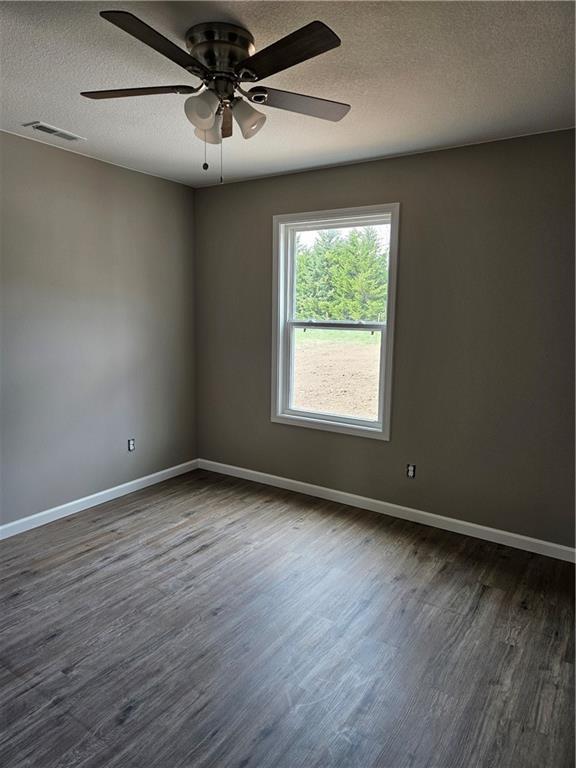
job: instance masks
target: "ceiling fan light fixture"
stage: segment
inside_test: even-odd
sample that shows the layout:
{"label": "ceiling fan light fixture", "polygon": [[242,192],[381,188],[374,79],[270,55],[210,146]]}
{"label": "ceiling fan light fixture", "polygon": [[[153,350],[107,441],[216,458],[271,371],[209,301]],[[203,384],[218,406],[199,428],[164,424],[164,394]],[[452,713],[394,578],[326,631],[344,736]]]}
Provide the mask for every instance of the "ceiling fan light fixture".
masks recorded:
{"label": "ceiling fan light fixture", "polygon": [[266,116],[252,107],[252,106],[242,99],[238,99],[232,107],[232,113],[245,139],[249,139],[258,133],[266,121]]}
{"label": "ceiling fan light fixture", "polygon": [[220,103],[218,96],[212,90],[205,90],[201,95],[189,97],[184,104],[184,110],[187,118],[197,129],[206,130],[211,129],[215,122],[216,113]]}
{"label": "ceiling fan light fixture", "polygon": [[196,128],[194,132],[196,137],[211,144],[221,144],[222,140],[222,114],[217,114],[211,127],[207,129]]}

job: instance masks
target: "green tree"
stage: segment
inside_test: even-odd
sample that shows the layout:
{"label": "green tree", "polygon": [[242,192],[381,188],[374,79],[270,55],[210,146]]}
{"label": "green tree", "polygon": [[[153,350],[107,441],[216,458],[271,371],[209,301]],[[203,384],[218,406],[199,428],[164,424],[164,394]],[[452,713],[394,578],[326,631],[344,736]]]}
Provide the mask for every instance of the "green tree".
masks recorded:
{"label": "green tree", "polygon": [[297,319],[385,321],[388,267],[388,250],[383,247],[375,227],[351,228],[345,236],[334,230],[320,230],[313,246],[304,246],[301,241],[296,243],[296,315]]}

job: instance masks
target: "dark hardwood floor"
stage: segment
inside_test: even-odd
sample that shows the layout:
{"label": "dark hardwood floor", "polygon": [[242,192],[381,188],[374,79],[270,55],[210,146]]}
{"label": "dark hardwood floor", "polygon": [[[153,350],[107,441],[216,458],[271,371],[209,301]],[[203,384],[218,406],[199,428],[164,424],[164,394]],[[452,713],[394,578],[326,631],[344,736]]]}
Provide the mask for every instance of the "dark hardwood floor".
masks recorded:
{"label": "dark hardwood floor", "polygon": [[566,563],[320,500],[198,471],[7,540],[2,545],[2,727],[0,763],[8,768],[426,768],[569,768],[574,765],[573,569]]}

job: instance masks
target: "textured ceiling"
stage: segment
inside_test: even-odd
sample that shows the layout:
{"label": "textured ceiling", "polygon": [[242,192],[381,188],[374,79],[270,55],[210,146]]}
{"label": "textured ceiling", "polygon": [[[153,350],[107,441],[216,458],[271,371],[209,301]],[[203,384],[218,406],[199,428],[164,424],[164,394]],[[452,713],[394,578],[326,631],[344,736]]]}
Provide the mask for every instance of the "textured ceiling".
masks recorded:
{"label": "textured ceiling", "polygon": [[[202,171],[204,148],[182,113],[185,96],[171,95],[108,101],[89,101],[79,96],[81,90],[198,82],[192,76],[99,17],[100,9],[127,9],[185,48],[185,32],[193,23],[225,19],[249,28],[259,49],[312,20],[322,19],[343,39],[341,47],[262,82],[272,86],[351,103],[353,109],[342,122],[334,124],[269,108],[265,128],[248,142],[237,133],[223,145],[225,179],[233,180],[570,127],[574,122],[574,5],[568,2],[283,2],[24,2],[1,2],[1,128],[21,135],[39,137],[21,123],[39,119],[89,139],[77,149],[83,154],[196,186],[216,183],[219,175],[219,147],[208,146],[209,172]],[[46,143],[70,148],[64,140],[46,137]]]}

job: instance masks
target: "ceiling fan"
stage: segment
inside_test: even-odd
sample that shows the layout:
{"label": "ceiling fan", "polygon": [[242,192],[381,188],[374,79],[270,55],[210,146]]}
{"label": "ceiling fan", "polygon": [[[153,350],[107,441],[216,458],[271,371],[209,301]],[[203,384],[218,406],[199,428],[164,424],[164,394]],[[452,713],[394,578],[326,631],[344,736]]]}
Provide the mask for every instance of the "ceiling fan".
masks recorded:
{"label": "ceiling fan", "polygon": [[103,11],[99,14],[105,19],[163,55],[203,81],[200,86],[176,85],[93,91],[86,91],[81,94],[89,99],[107,99],[162,94],[193,94],[186,100],[184,107],[187,118],[195,127],[195,134],[209,143],[220,144],[222,139],[232,136],[233,118],[237,121],[244,138],[251,138],[261,129],[267,117],[252,107],[250,103],[273,107],[332,121],[339,121],[349,112],[350,106],[342,103],[258,85],[245,90],[244,84],[257,82],[339,46],[342,41],[326,24],[315,20],[260,51],[255,51],[253,36],[244,28],[224,22],[209,22],[195,25],[188,30],[186,37],[189,54],[128,11]]}

